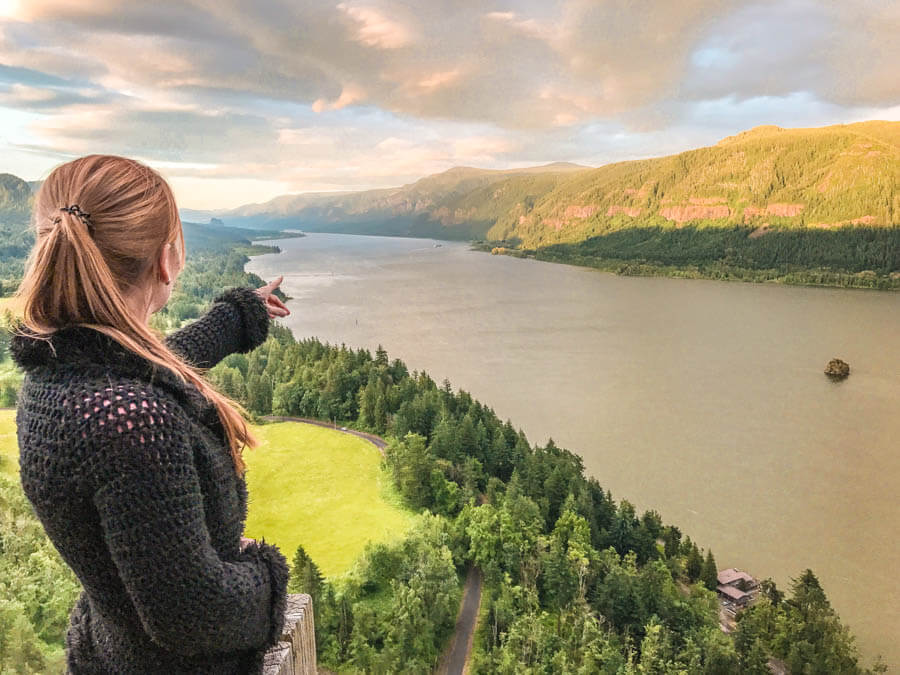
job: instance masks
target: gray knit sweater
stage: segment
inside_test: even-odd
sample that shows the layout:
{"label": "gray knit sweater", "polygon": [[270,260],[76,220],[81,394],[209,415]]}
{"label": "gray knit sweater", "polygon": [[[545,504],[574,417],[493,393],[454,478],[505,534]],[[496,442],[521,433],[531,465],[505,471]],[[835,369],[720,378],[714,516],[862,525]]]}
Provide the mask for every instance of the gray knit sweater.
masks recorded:
{"label": "gray knit sweater", "polygon": [[[26,372],[17,417],[22,487],[52,542],[85,588],[72,612],[66,639],[68,673],[260,673],[264,651],[278,641],[283,625],[289,567],[278,549],[262,541],[239,550],[247,509],[246,481],[236,476],[218,416],[196,389],[127,350],[103,334],[83,326],[58,330],[48,341],[18,334],[11,343],[13,357]],[[206,316],[167,338],[170,347],[198,366],[211,367],[231,352],[252,350],[266,339],[269,320],[263,303],[251,289],[233,289],[220,296]]]}

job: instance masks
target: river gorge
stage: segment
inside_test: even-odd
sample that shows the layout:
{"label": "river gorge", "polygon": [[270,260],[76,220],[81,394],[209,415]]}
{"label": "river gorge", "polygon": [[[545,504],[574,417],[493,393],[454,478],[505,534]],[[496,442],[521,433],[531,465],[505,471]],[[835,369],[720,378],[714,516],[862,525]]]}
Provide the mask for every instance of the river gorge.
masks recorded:
{"label": "river gorge", "polygon": [[[526,432],[532,443],[553,441],[583,456],[587,471],[618,499],[626,498],[641,510],[652,508],[715,555],[720,568],[737,566],[760,578],[772,576],[783,590],[808,566],[818,575],[833,605],[858,637],[865,664],[880,652],[893,667],[899,665],[900,588],[892,578],[900,565],[898,489],[900,482],[900,344],[900,294],[881,292],[619,276],[593,270],[473,252],[465,244],[415,239],[314,234],[276,242],[282,253],[254,257],[246,268],[268,280],[282,273],[292,315],[285,320],[297,339],[308,337],[374,350],[379,343],[409,366],[468,391]],[[852,374],[844,382],[831,381],[822,371],[833,356],[849,362]]]}

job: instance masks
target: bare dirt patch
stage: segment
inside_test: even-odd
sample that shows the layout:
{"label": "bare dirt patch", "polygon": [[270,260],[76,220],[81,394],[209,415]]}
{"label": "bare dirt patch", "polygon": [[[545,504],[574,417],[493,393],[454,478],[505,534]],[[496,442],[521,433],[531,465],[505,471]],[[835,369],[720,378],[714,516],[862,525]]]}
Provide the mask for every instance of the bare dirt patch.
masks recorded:
{"label": "bare dirt patch", "polygon": [[726,205],[705,206],[697,205],[684,205],[680,206],[665,207],[659,210],[659,214],[667,219],[680,223],[701,219],[728,218],[731,214],[731,209]]}
{"label": "bare dirt patch", "polygon": [[567,219],[577,218],[579,219],[588,218],[598,211],[600,207],[592,204],[592,205],[581,206],[575,205],[571,205],[567,207],[564,213],[564,217]]}
{"label": "bare dirt patch", "polygon": [[754,239],[758,238],[766,234],[771,231],[770,224],[768,223],[763,223],[760,227],[756,228],[753,232],[750,233],[749,238]]}

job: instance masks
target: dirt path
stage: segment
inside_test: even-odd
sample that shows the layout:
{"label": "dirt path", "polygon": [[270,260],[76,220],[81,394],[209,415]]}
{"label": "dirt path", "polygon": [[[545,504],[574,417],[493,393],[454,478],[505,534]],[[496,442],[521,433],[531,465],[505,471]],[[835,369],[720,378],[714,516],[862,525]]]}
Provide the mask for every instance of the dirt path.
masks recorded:
{"label": "dirt path", "polygon": [[464,588],[462,602],[450,648],[435,673],[442,675],[462,675],[465,671],[468,658],[472,648],[475,624],[477,620],[481,597],[482,575],[478,568],[473,566],[469,568]]}
{"label": "dirt path", "polygon": [[375,435],[359,431],[345,427],[337,427],[333,423],[325,421],[308,418],[283,416],[263,416],[259,419],[272,422],[295,422],[311,424],[322,427],[331,429],[356,436],[370,442],[376,446],[383,457],[385,456],[384,449],[388,443],[385,440]]}

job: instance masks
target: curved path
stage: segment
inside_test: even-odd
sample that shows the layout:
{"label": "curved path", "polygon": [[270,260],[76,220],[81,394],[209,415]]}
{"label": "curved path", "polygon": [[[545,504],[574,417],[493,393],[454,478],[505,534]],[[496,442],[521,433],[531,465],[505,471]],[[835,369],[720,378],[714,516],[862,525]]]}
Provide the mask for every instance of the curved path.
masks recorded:
{"label": "curved path", "polygon": [[270,416],[261,416],[260,419],[270,422],[297,422],[310,424],[334,430],[353,435],[368,441],[375,445],[379,450],[383,457],[385,456],[384,452],[387,442],[383,439],[375,435],[359,431],[345,427],[338,427],[334,424],[330,422],[309,418],[285,416]]}
{"label": "curved path", "polygon": [[441,664],[435,672],[441,675],[462,675],[465,671],[466,666],[472,647],[475,625],[477,621],[481,596],[482,576],[480,570],[473,566],[469,568],[465,584],[461,606],[450,648],[443,659]]}

